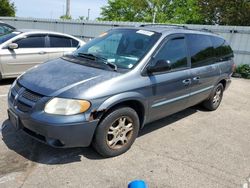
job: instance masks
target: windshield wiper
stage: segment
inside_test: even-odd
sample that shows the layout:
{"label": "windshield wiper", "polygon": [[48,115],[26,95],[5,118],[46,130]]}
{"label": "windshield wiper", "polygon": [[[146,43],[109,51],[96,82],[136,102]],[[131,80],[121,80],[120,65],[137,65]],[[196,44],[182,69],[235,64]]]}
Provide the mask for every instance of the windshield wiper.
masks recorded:
{"label": "windshield wiper", "polygon": [[[104,63],[104,64],[109,66],[110,67],[115,71],[117,71],[117,65],[113,63],[109,62],[108,61],[106,58],[93,54],[89,53],[78,53],[77,55],[81,57],[87,58],[90,59],[95,60],[98,62],[100,62]],[[101,61],[97,61],[98,60],[102,60]]]}

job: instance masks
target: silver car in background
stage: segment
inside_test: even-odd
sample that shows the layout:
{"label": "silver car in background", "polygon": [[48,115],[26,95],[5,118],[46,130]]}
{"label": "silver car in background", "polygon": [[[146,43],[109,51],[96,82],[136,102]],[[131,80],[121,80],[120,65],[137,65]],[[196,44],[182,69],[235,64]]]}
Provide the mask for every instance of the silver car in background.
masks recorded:
{"label": "silver car in background", "polygon": [[85,42],[77,38],[70,35],[54,32],[38,30],[23,30],[25,29],[11,32],[7,34],[0,36],[0,79],[9,78],[14,78],[36,65],[37,65],[46,61],[60,57],[66,54],[69,54],[85,43]]}

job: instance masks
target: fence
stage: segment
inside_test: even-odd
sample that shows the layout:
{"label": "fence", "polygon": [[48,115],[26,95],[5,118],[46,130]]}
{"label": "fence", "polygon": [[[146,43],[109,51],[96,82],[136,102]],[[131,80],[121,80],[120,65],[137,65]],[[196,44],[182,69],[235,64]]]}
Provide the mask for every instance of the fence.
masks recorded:
{"label": "fence", "polygon": [[[132,27],[140,25],[144,23],[132,22],[109,22],[87,21],[80,21],[72,20],[68,21],[51,19],[22,18],[12,17],[0,17],[0,20],[9,24],[19,29],[23,28],[36,29],[41,29],[55,31],[70,34],[83,39],[84,40],[88,40],[97,36],[103,32],[115,27],[119,26],[120,27],[132,26]],[[207,29],[212,31],[224,37],[229,42],[233,49],[235,54],[235,60],[236,64],[250,64],[250,27],[236,26],[229,26],[207,25],[185,25],[191,29]]]}

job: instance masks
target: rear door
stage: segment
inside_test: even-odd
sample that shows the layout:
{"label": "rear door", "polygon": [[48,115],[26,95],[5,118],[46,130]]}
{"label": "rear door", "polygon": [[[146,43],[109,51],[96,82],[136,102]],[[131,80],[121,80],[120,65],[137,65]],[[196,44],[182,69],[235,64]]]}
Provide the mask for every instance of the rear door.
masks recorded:
{"label": "rear door", "polygon": [[65,36],[59,35],[51,34],[47,37],[49,37],[49,43],[50,47],[49,54],[49,59],[54,59],[60,57],[64,55],[72,52],[76,49],[79,44],[80,43],[76,40]]}
{"label": "rear door", "polygon": [[206,99],[209,95],[219,77],[220,74],[216,60],[214,48],[210,36],[206,35],[198,34],[187,34],[188,49],[191,57],[191,74],[192,78],[191,91],[190,95],[189,106],[194,105]]}
{"label": "rear door", "polygon": [[18,48],[13,50],[6,47],[5,48],[1,50],[1,58],[4,74],[7,76],[16,76],[22,73],[28,69],[36,65],[44,62],[48,60],[48,56],[47,52],[48,48],[46,46],[46,42],[45,40],[46,34],[30,34],[14,41],[12,42],[18,44]]}
{"label": "rear door", "polygon": [[149,100],[150,121],[156,120],[186,108],[188,103],[188,99],[190,91],[190,72],[187,54],[186,40],[185,35],[179,34],[169,36],[159,50],[153,58],[150,63],[153,65],[156,61],[163,60],[171,62],[171,70],[154,74],[148,76],[150,80],[151,84],[151,88],[152,94]]}

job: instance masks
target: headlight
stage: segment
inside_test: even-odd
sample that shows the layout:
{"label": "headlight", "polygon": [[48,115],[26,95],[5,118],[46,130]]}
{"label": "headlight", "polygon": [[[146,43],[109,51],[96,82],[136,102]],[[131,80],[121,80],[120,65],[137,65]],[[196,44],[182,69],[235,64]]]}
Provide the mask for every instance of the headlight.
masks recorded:
{"label": "headlight", "polygon": [[73,115],[85,112],[86,111],[90,108],[91,105],[90,102],[89,102],[85,100],[67,99],[61,98],[54,98],[48,102],[45,107],[45,112],[49,114],[64,115]]}

